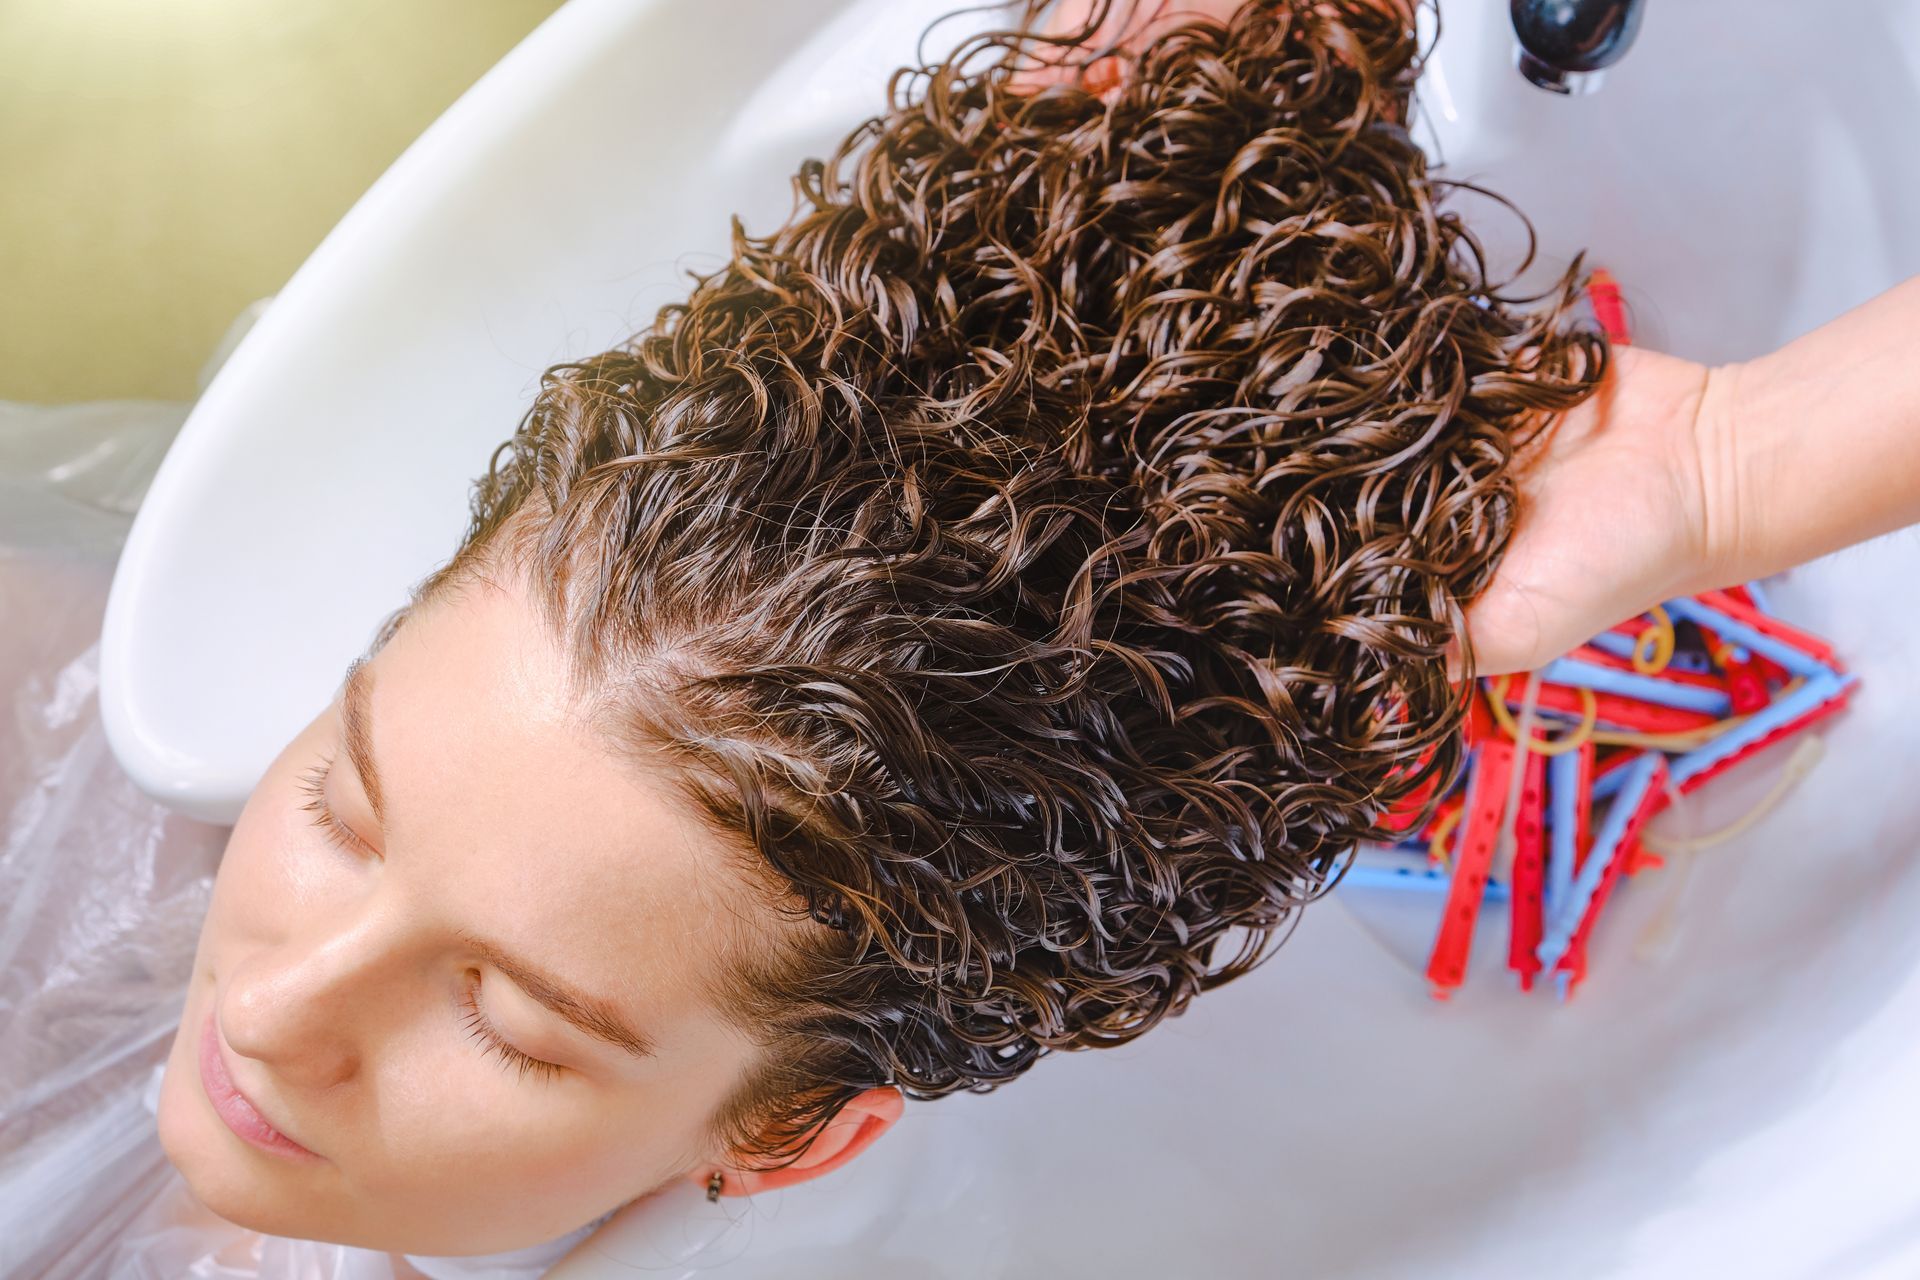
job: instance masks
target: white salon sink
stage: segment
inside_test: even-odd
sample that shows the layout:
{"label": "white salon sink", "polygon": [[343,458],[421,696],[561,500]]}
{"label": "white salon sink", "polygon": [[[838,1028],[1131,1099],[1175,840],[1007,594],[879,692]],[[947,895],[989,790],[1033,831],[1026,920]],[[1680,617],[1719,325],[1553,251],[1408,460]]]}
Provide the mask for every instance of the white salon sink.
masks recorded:
{"label": "white salon sink", "polygon": [[[1631,945],[1669,887],[1656,872],[1624,885],[1594,941],[1591,978],[1567,1006],[1507,982],[1503,917],[1482,928],[1467,985],[1448,1006],[1431,1002],[1392,928],[1432,905],[1343,894],[1315,908],[1272,962],[1126,1049],[1056,1058],[1000,1094],[910,1105],[896,1132],[839,1173],[728,1208],[742,1223],[702,1252],[691,1229],[657,1275],[1495,1277],[1913,1277],[1920,1269],[1920,807],[1920,664],[1913,655],[1920,539],[1910,531],[1770,580],[1774,608],[1831,639],[1863,681],[1849,709],[1823,729],[1828,759],[1764,822],[1697,864],[1675,948],[1663,963],[1640,962]],[[371,190],[281,294],[205,395],[158,474],[128,540],[105,619],[101,701],[114,752],[144,789],[197,817],[231,822],[273,755],[323,704],[374,626],[458,542],[470,483],[528,405],[543,367],[612,345],[719,259],[732,211],[762,231],[787,211],[791,169],[879,105],[883,81],[941,5],[923,0],[573,0],[468,94]],[[1503,5],[1453,3],[1423,96],[1423,136],[1449,167],[1517,200],[1542,233],[1541,282],[1583,245],[1621,280],[1642,342],[1706,360],[1737,358],[1780,344],[1920,269],[1920,2],[1703,0],[1651,5],[1636,46],[1592,97],[1555,98],[1513,73]],[[1785,752],[1775,749],[1701,792],[1696,821],[1718,827],[1765,791]],[[1512,222],[1471,198],[1497,254],[1512,259]],[[955,20],[935,48],[997,15]]]}

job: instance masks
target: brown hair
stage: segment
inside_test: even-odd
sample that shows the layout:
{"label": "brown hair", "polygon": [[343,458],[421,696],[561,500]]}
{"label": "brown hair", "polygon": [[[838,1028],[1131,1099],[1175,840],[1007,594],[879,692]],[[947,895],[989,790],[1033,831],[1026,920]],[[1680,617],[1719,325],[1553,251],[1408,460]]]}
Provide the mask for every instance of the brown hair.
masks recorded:
{"label": "brown hair", "polygon": [[1411,23],[1375,0],[1244,5],[1227,25],[1199,20],[1152,38],[1108,102],[1075,83],[1017,92],[1013,70],[1096,29],[1036,37],[1037,0],[1021,20],[891,79],[886,109],[797,173],[793,215],[766,237],[734,227],[730,260],[618,348],[546,371],[535,404],[475,487],[471,529],[416,600],[496,564],[524,572],[612,744],[667,768],[786,923],[776,947],[744,945],[716,994],[765,1054],[710,1130],[724,1151],[787,1165],[850,1097],[889,1084],[916,1098],[990,1091],[1050,1051],[1121,1045],[1264,960],[1388,807],[1434,777],[1457,778],[1467,689],[1446,682],[1443,647],[1491,576],[1516,522],[1515,449],[1596,388],[1608,353],[1600,330],[1576,316],[1580,261],[1540,296],[1503,296],[1403,122],[1420,59]]}

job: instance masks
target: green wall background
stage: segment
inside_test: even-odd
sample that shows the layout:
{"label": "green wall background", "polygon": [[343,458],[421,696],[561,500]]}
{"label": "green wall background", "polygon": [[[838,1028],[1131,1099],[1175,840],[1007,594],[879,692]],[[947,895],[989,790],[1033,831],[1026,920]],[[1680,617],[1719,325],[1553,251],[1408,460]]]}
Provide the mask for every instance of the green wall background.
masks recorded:
{"label": "green wall background", "polygon": [[554,9],[560,0],[0,0],[0,399],[48,403],[121,398],[191,399],[197,373],[229,324],[250,301],[276,291],[366,188],[463,91]]}

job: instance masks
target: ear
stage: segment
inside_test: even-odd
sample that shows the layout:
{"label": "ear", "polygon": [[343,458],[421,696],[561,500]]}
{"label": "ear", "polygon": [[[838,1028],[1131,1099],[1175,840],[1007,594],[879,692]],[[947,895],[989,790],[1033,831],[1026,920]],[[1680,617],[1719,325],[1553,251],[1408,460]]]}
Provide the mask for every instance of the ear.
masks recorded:
{"label": "ear", "polygon": [[[904,1098],[898,1089],[890,1086],[869,1089],[847,1102],[809,1144],[799,1159],[787,1167],[763,1171],[739,1170],[722,1165],[717,1168],[724,1175],[721,1195],[746,1195],[800,1183],[822,1175],[850,1161],[893,1125],[904,1109]],[[688,1175],[688,1180],[705,1188],[715,1170],[714,1165],[703,1165]]]}

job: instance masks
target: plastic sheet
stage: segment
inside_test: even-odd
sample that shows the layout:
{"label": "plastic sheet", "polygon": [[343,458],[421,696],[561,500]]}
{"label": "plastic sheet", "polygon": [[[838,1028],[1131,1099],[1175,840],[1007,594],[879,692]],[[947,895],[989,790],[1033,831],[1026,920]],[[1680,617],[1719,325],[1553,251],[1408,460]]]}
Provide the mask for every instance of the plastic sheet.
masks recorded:
{"label": "plastic sheet", "polygon": [[7,711],[0,733],[0,1099],[0,1273],[9,1276],[99,1276],[137,1214],[177,1176],[165,1161],[140,1092],[171,1042],[225,830],[178,817],[136,789],[108,750],[97,709],[97,639],[114,562],[134,511],[188,407],[182,403],[122,402],[52,408],[0,404],[0,693]]}
{"label": "plastic sheet", "polygon": [[[482,1258],[396,1260],[386,1253],[329,1243],[266,1236],[225,1221],[203,1208],[165,1156],[153,1121],[160,1077],[178,1022],[215,871],[230,828],[182,818],[135,788],[108,749],[97,706],[98,638],[111,574],[134,512],[190,406],[181,403],[128,401],[51,407],[0,403],[0,748],[0,1276],[132,1280],[395,1280],[422,1275],[531,1280],[586,1230],[528,1250]],[[236,323],[200,379],[205,383],[265,304],[255,304]]]}

